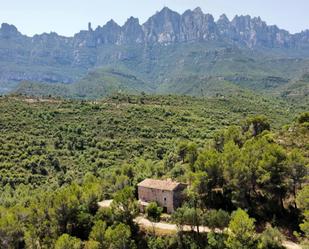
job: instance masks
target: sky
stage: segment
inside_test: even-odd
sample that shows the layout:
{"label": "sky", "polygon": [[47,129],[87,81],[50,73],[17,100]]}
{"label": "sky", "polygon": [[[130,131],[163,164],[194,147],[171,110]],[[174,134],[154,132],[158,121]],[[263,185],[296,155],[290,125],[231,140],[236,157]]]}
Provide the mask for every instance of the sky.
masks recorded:
{"label": "sky", "polygon": [[309,28],[309,0],[0,0],[0,23],[6,23],[13,24],[24,34],[31,36],[35,34],[40,34],[44,32],[56,32],[61,35],[71,36],[83,29],[87,29],[88,22],[91,22],[93,28],[104,25],[108,20],[113,19],[121,26],[131,16],[138,17],[142,24],[157,11],[161,10],[164,6],[181,13],[188,9],[193,9],[200,6],[204,12],[212,14],[217,20],[220,15],[224,13],[231,19],[236,15],[247,14],[254,16],[259,16],[269,24],[274,24],[293,33],[299,32]]}

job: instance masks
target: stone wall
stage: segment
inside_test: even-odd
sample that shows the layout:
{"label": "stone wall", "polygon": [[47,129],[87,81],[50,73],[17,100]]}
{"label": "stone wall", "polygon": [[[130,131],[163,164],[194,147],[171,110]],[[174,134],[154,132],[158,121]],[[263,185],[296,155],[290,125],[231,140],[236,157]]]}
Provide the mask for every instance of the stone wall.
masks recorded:
{"label": "stone wall", "polygon": [[148,188],[139,186],[138,189],[138,196],[139,200],[147,202],[156,202],[162,207],[166,207],[166,209],[167,213],[171,213],[174,212],[174,199],[173,192],[171,191],[156,189]]}

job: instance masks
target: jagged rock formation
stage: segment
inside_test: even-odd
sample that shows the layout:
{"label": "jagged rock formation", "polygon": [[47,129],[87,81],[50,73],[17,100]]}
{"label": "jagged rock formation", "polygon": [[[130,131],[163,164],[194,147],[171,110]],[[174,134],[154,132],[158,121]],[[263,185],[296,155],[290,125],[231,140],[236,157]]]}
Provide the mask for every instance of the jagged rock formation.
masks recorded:
{"label": "jagged rock formation", "polygon": [[287,31],[280,29],[276,26],[268,26],[260,17],[252,18],[249,16],[235,16],[233,20],[229,21],[227,17],[223,14],[216,23],[213,16],[209,14],[204,14],[200,8],[193,10],[188,10],[181,15],[165,7],[147,20],[144,24],[140,25],[137,19],[132,17],[121,27],[112,20],[102,27],[98,27],[95,31],[89,30],[89,35],[96,41],[96,45],[108,44],[125,45],[134,43],[153,44],[168,44],[172,43],[216,40],[227,41],[239,45],[244,45],[250,48],[259,47],[276,48],[287,48],[300,47],[308,42],[309,34],[308,30],[298,34],[292,35]]}
{"label": "jagged rock formation", "polygon": [[[97,27],[94,31],[89,23],[88,30],[81,31],[72,37],[63,37],[54,33],[37,35],[30,37],[21,34],[14,25],[2,24],[0,31],[0,82],[31,80],[45,82],[59,82],[70,83],[77,79],[83,72],[94,67],[136,56],[130,51],[135,47],[146,51],[150,47],[175,44],[216,41],[225,43],[230,46],[244,47],[248,49],[266,48],[271,49],[309,49],[309,30],[294,35],[275,26],[269,26],[259,18],[252,18],[248,16],[237,16],[231,21],[223,14],[216,22],[212,15],[203,13],[201,9],[188,10],[181,14],[164,7],[163,9],[148,19],[144,24],[140,24],[138,19],[130,17],[124,25],[120,26],[112,20],[101,27]],[[107,46],[125,47],[130,49],[119,50],[106,54]],[[150,54],[143,54],[144,58]]]}

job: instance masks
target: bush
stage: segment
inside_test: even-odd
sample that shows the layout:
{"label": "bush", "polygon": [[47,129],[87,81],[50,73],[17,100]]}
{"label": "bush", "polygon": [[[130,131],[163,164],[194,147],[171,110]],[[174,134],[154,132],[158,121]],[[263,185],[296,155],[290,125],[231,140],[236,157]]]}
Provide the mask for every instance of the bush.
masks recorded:
{"label": "bush", "polygon": [[239,209],[233,213],[232,216],[228,229],[228,237],[225,243],[228,249],[251,249],[256,248],[256,236],[255,232],[254,219],[251,219],[247,213],[243,210]]}
{"label": "bush", "polygon": [[303,113],[299,116],[298,121],[300,124],[307,123],[309,123],[309,112],[305,112],[307,113]]}
{"label": "bush", "polygon": [[273,228],[270,226],[268,226],[264,232],[261,235],[259,239],[258,249],[283,249],[285,248],[282,245],[282,243],[284,239],[284,237],[277,228]]}
{"label": "bush", "polygon": [[151,219],[152,220],[156,221],[160,220],[160,216],[161,216],[163,210],[162,208],[158,206],[156,202],[151,202],[147,207],[146,209],[147,217]]}
{"label": "bush", "polygon": [[221,210],[211,210],[206,213],[203,218],[203,221],[204,225],[210,227],[211,229],[220,228],[218,229],[223,229],[228,226],[228,225],[230,221],[230,217],[229,213],[220,209]]}
{"label": "bush", "polygon": [[55,245],[55,249],[80,249],[82,248],[82,244],[80,240],[78,238],[72,237],[71,236],[67,234],[63,234],[62,236],[58,238]]}

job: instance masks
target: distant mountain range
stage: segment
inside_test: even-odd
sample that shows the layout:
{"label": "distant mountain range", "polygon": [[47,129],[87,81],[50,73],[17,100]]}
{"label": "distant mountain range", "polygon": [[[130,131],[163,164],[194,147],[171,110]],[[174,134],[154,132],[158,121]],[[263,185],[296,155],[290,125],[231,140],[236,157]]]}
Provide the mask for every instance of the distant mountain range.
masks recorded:
{"label": "distant mountain range", "polygon": [[[216,22],[211,14],[204,14],[199,7],[180,14],[167,8],[163,8],[141,25],[138,19],[131,17],[122,27],[112,20],[94,30],[89,23],[88,30],[81,31],[72,37],[64,37],[54,33],[37,35],[30,37],[21,34],[14,25],[2,24],[0,31],[0,93],[14,91],[31,94],[57,93],[72,97],[99,97],[118,91],[185,94],[196,95],[208,95],[234,91],[239,88],[245,88],[282,95],[287,92],[292,83],[301,81],[309,71],[309,30],[296,34],[292,34],[275,26],[269,26],[258,17],[236,16],[231,21],[223,14]],[[299,84],[303,87],[307,88],[308,84]]]}

